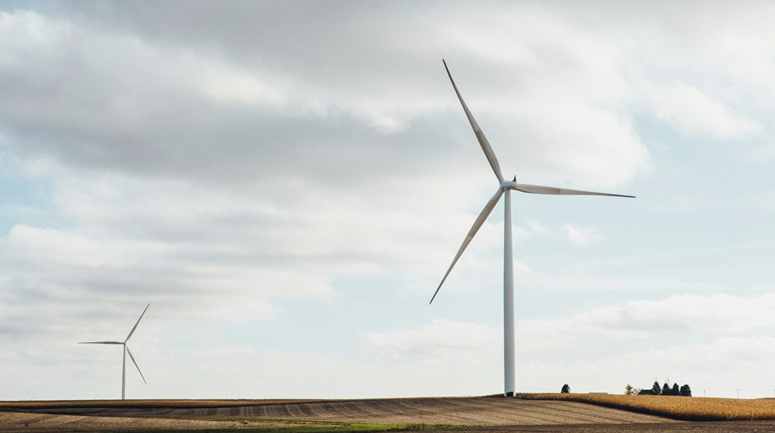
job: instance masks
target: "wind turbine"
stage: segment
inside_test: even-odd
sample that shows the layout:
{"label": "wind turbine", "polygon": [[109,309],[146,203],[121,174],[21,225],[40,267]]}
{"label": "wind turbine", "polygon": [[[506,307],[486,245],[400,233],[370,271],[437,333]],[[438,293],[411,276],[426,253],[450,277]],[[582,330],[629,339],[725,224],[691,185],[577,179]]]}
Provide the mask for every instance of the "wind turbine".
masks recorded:
{"label": "wind turbine", "polygon": [[126,374],[125,369],[127,352],[130,358],[138,370],[144,382],[147,383],[127,344],[128,341],[132,336],[145,313],[150,305],[148,304],[138,320],[126,338],[123,342],[115,341],[78,342],[78,344],[99,344],[122,345],[123,347],[122,380],[122,386],[121,399],[125,400],[125,382]]}
{"label": "wind turbine", "polygon": [[515,190],[526,193],[554,195],[589,195],[634,198],[634,196],[586,191],[518,183],[515,175],[513,180],[505,180],[503,176],[497,159],[487,139],[465,103],[444,60],[443,60],[446,71],[457,96],[473,129],[475,135],[484,153],[499,182],[498,189],[494,195],[487,203],[472,226],[430,301],[432,303],[444,282],[462,254],[502,196],[505,195],[504,238],[504,383],[504,395],[513,397],[515,390],[514,304],[512,244],[511,205],[510,191]]}

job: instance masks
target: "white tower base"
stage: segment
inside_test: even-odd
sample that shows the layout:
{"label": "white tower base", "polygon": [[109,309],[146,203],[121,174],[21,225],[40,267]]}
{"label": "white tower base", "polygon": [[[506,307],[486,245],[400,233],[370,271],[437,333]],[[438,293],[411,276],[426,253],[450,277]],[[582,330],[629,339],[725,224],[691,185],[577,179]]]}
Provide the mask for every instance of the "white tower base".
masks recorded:
{"label": "white tower base", "polygon": [[122,369],[122,384],[121,399],[124,400],[125,398],[125,378],[126,374],[125,370],[126,360],[126,346],[122,345],[123,356]]}
{"label": "white tower base", "polygon": [[512,236],[511,209],[510,190],[506,188],[504,207],[505,207],[504,218],[504,384],[505,388],[504,392],[505,396],[510,397],[514,395],[515,391],[515,371],[514,300],[513,277]]}

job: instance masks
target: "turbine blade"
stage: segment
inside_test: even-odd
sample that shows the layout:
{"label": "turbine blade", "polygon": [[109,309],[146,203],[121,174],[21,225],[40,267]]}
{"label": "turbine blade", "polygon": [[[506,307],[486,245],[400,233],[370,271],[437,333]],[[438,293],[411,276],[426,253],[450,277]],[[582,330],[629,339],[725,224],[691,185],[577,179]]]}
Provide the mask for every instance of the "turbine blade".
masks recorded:
{"label": "turbine blade", "polygon": [[112,341],[98,341],[94,342],[79,342],[76,344],[110,344],[119,345],[123,344],[122,342]]}
{"label": "turbine blade", "polygon": [[441,287],[456,263],[477,232],[498,202],[504,191],[502,188],[499,188],[495,195],[490,199],[475,221],[465,238],[461,246],[435,292],[429,304],[433,302]]}
{"label": "turbine blade", "polygon": [[150,305],[150,303],[149,303],[134,326],[130,332],[125,340],[125,342],[129,340],[135,331],[140,321],[144,315]]}
{"label": "turbine blade", "polygon": [[606,196],[616,197],[635,198],[635,196],[617,194],[587,191],[568,189],[544,186],[523,184],[515,184],[510,188],[526,193],[552,195],[583,195]]}
{"label": "turbine blade", "polygon": [[474,131],[475,135],[500,183],[503,183],[504,181],[498,161],[487,139],[465,103],[456,85],[446,64],[445,60],[443,60],[444,65],[454,89],[461,103],[467,117]]}
{"label": "turbine blade", "polygon": [[144,377],[140,369],[127,345],[125,345],[126,350],[130,357],[130,358],[136,367],[142,378],[145,383],[147,384],[147,382]]}

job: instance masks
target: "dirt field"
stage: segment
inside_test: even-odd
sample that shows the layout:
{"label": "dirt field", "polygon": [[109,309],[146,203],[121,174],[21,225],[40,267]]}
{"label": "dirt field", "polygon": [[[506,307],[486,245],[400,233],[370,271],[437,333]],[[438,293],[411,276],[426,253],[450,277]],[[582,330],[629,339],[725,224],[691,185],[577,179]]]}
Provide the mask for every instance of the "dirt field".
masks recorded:
{"label": "dirt field", "polygon": [[41,414],[30,413],[0,412],[0,432],[6,433],[37,432],[49,433],[72,432],[99,432],[132,431],[173,429],[197,429],[236,428],[245,427],[241,423],[230,421],[206,421],[147,418],[86,416]]}
{"label": "dirt field", "polygon": [[435,398],[307,401],[146,401],[0,403],[0,432],[95,432],[176,429],[237,429],[247,427],[300,427],[296,424],[193,420],[189,418],[216,418],[312,421],[381,424],[433,424],[464,425],[468,428],[443,430],[456,433],[469,432],[580,432],[639,432],[645,433],[662,432],[751,432],[775,431],[775,422],[695,423],[673,421],[669,419],[569,401],[547,401],[512,399],[500,397],[473,397],[469,398]]}

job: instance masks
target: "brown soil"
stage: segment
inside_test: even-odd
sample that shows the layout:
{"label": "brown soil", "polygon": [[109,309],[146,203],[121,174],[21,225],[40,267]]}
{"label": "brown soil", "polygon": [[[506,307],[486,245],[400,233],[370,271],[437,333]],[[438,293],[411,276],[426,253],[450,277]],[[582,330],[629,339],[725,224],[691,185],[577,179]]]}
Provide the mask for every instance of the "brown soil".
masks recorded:
{"label": "brown soil", "polygon": [[3,433],[32,432],[56,433],[63,432],[103,432],[157,430],[162,429],[196,429],[235,428],[244,427],[242,423],[231,421],[209,421],[145,418],[62,415],[11,412],[5,413],[0,412],[0,429]]}
{"label": "brown soil", "polygon": [[280,402],[274,401],[263,404],[223,407],[185,407],[168,408],[128,407],[118,408],[106,407],[42,409],[35,410],[50,413],[109,416],[183,418],[235,418],[281,420],[348,422],[353,423],[406,424],[437,424],[474,426],[515,425],[659,423],[671,422],[661,417],[639,414],[581,403],[562,401],[536,401],[495,397],[475,397],[471,398],[433,398],[313,401],[307,402]]}

